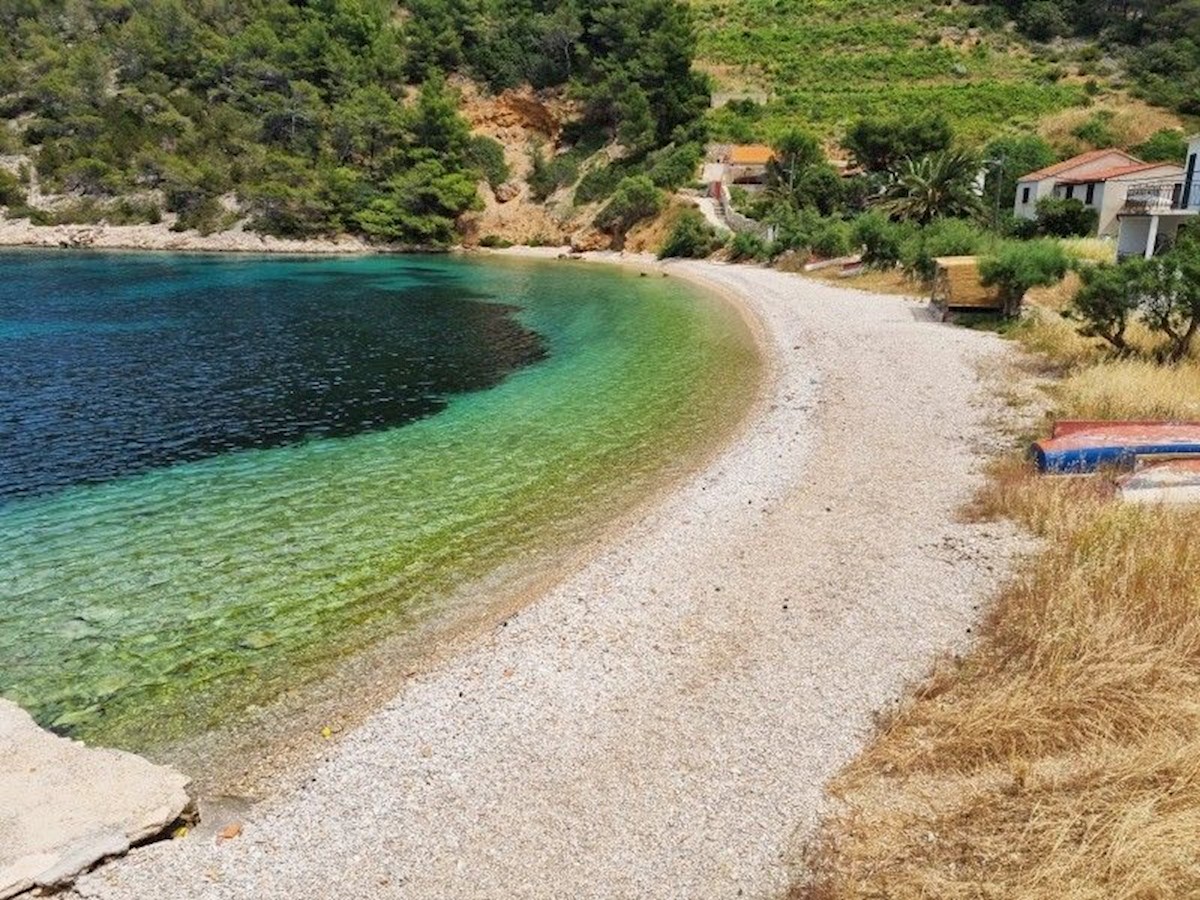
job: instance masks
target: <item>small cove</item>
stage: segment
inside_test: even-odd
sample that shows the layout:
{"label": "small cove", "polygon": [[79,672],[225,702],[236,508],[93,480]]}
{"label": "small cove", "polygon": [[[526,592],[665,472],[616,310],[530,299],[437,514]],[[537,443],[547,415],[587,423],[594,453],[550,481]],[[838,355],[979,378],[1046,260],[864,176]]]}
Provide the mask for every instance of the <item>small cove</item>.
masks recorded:
{"label": "small cove", "polygon": [[[0,438],[7,447],[28,447],[4,472],[0,530],[0,692],[27,707],[44,725],[92,740],[147,752],[217,728],[321,674],[366,645],[410,629],[462,588],[602,525],[671,473],[686,470],[696,450],[738,418],[754,393],[759,363],[748,329],[730,306],[677,281],[573,263],[392,257],[325,260],[7,253],[0,256],[6,287],[0,307],[0,343],[20,360],[0,377]],[[58,377],[69,410],[30,398]],[[73,421],[97,430],[72,451]],[[46,265],[42,293],[28,282]],[[124,384],[132,372],[144,381],[142,391]]]}

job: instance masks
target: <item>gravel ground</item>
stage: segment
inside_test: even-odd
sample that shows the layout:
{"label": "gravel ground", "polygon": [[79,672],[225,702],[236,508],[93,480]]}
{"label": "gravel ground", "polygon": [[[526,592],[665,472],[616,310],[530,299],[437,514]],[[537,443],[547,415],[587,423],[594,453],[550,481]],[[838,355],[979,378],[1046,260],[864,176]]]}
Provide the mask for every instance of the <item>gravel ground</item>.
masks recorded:
{"label": "gravel ground", "polygon": [[767,400],[755,422],[708,469],[673,494],[574,576],[449,662],[411,681],[390,703],[332,749],[300,790],[279,796],[246,813],[241,836],[221,842],[207,835],[145,847],[79,881],[76,892],[88,898],[709,898],[774,896],[784,888],[824,807],[823,786],[869,737],[873,712],[885,707],[943,651],[965,648],[980,606],[1021,543],[1001,526],[957,524],[954,513],[975,485],[989,404],[982,402],[975,367],[1004,348],[994,336],[935,324],[915,302],[845,290],[769,270],[688,262],[667,269],[736,294],[759,320],[774,370]]}

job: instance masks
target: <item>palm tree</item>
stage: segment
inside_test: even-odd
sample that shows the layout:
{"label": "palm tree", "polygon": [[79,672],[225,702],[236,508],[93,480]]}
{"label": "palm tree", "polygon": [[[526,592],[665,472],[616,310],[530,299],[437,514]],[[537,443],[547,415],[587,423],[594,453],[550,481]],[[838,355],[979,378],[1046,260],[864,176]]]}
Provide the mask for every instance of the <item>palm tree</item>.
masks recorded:
{"label": "palm tree", "polygon": [[982,202],[976,187],[980,162],[971,154],[956,150],[947,150],[928,155],[915,160],[905,159],[883,194],[880,207],[895,218],[926,224],[938,217],[970,217],[982,213]]}

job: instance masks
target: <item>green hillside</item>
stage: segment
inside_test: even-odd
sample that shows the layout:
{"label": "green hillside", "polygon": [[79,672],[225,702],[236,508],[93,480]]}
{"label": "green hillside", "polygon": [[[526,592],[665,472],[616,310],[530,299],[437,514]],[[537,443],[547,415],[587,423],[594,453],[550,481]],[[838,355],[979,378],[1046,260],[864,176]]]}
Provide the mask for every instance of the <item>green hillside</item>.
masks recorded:
{"label": "green hillside", "polygon": [[[1003,29],[1003,19],[978,7],[959,5],[939,6],[908,0],[695,0],[700,21],[700,54],[720,81],[732,87],[760,87],[770,93],[771,101],[750,127],[764,136],[788,123],[806,122],[823,131],[832,131],[856,118],[943,112],[964,136],[984,138],[1006,124],[1030,124],[1046,114],[1088,101],[1083,83],[1063,81],[1061,66],[1031,54],[1025,42]],[[715,117],[718,127],[734,137],[748,137],[745,118],[729,112]]]}
{"label": "green hillside", "polygon": [[1063,109],[1128,100],[1124,89],[1187,115],[1190,93],[1200,67],[1200,12],[1196,2],[1086,3],[1088,14],[1067,8],[1079,4],[1009,1],[989,4],[925,3],[914,0],[691,0],[698,20],[699,56],[716,81],[718,93],[764,92],[769,99],[762,107],[736,103],[712,115],[716,136],[732,139],[771,138],[789,125],[805,125],[834,138],[854,119],[943,113],[963,139],[982,142],[1001,130],[1024,131]]}
{"label": "green hillside", "polygon": [[[932,120],[956,142],[983,147],[998,137],[1039,132],[1057,156],[1090,146],[1153,144],[1155,158],[1179,158],[1181,116],[1200,116],[1200,0],[1001,0],[978,4],[905,0],[378,0],[0,0],[0,205],[6,216],[39,222],[167,222],[176,229],[220,230],[243,220],[254,230],[295,237],[351,232],[382,243],[453,244],[462,213],[480,207],[479,181],[505,186],[515,153],[537,156],[529,182],[536,203],[573,185],[576,204],[598,203],[618,193],[643,197],[637,208],[658,209],[665,195],[692,179],[706,139],[775,142],[795,127],[838,142],[855,122],[887,133]],[[556,148],[508,147],[469,132],[452,79],[468,78],[486,92],[530,84],[572,99],[581,113]],[[828,177],[809,191],[826,213],[844,200]],[[585,164],[602,147],[622,148],[612,165]],[[709,112],[709,81],[719,99],[750,95]]]}

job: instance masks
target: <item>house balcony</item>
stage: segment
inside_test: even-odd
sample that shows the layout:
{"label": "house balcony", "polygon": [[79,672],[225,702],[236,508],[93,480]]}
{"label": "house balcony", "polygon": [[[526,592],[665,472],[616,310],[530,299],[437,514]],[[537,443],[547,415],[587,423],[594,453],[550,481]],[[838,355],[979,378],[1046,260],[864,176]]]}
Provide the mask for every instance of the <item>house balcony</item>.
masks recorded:
{"label": "house balcony", "polygon": [[1200,180],[1189,183],[1181,180],[1157,180],[1129,184],[1127,191],[1125,203],[1121,210],[1121,215],[1155,215],[1174,212],[1200,211]]}

